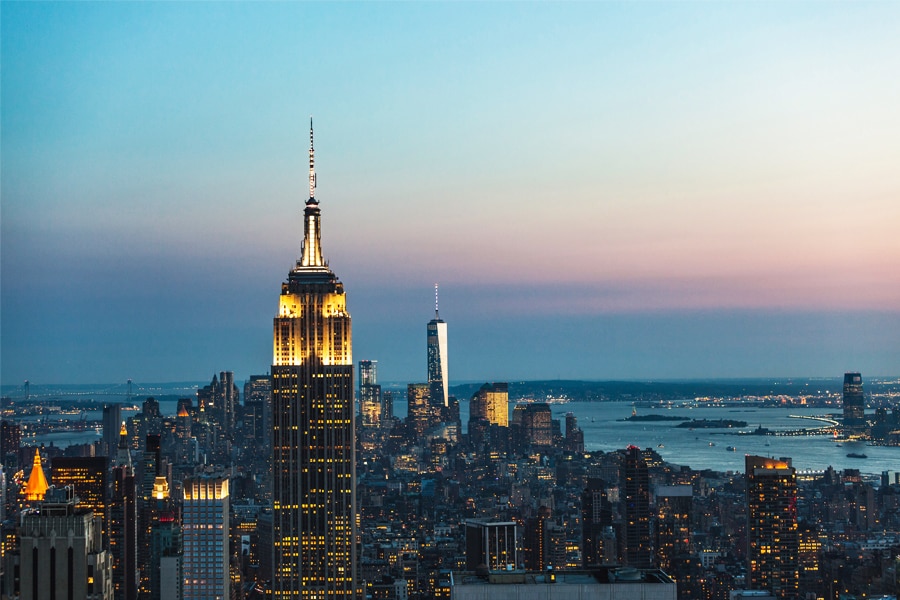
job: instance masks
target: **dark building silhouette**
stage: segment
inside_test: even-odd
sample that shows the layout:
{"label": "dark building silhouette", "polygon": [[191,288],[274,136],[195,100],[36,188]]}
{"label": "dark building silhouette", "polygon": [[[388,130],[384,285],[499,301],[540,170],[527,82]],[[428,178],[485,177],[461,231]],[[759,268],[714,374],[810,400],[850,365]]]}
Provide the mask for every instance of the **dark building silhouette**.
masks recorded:
{"label": "dark building silhouette", "polygon": [[321,250],[321,212],[315,196],[314,152],[310,128],[310,193],[304,209],[304,235],[301,256],[281,287],[278,314],[274,319],[273,402],[273,574],[272,597],[276,600],[291,598],[347,599],[356,597],[356,530],[355,423],[351,325],[343,285],[326,263]]}
{"label": "dark building silhouette", "polygon": [[649,472],[647,464],[639,447],[631,446],[626,449],[622,473],[622,483],[620,492],[622,496],[622,511],[625,524],[625,564],[635,568],[647,569],[651,567],[653,560],[653,554],[651,545]]}
{"label": "dark building silhouette", "polygon": [[613,519],[612,505],[608,499],[605,483],[601,479],[590,478],[582,494],[582,563],[585,568],[604,564],[606,555],[611,551],[615,554],[615,548],[604,548],[604,531],[612,527]]}
{"label": "dark building silhouette", "polygon": [[845,373],[843,387],[843,401],[844,433],[848,436],[859,435],[865,433],[866,427],[866,422],[864,413],[865,405],[862,380],[860,373]]}
{"label": "dark building silhouette", "polygon": [[678,563],[676,559],[692,553],[691,531],[693,490],[691,485],[680,485],[676,486],[661,486],[656,490],[657,538],[656,547],[659,567],[665,571],[671,574]]}
{"label": "dark building silhouette", "polygon": [[115,455],[119,439],[120,431],[120,427],[122,422],[121,411],[121,404],[115,403],[110,404],[104,404],[102,414],[102,422],[101,455],[111,457]]}
{"label": "dark building silhouette", "polygon": [[361,425],[365,427],[378,427],[381,423],[383,411],[381,401],[382,389],[377,383],[377,361],[367,360],[360,360],[359,365],[359,390]]}

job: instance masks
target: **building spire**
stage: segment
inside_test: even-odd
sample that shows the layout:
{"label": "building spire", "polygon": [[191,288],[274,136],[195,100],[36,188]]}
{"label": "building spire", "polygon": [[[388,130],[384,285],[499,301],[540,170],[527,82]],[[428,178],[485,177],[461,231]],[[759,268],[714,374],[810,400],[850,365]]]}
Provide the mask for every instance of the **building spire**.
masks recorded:
{"label": "building spire", "polygon": [[310,120],[310,137],[309,160],[309,200],[315,200],[316,176],[314,166],[313,120],[311,115]]}
{"label": "building spire", "polygon": [[438,291],[438,283],[435,283],[434,287],[435,289],[435,319],[439,319],[439,312]]}
{"label": "building spire", "polygon": [[309,180],[309,198],[306,202],[306,207],[304,213],[304,240],[302,246],[302,255],[297,267],[306,268],[317,268],[327,267],[322,256],[321,246],[320,211],[315,195],[316,179],[314,164],[313,122],[310,116]]}

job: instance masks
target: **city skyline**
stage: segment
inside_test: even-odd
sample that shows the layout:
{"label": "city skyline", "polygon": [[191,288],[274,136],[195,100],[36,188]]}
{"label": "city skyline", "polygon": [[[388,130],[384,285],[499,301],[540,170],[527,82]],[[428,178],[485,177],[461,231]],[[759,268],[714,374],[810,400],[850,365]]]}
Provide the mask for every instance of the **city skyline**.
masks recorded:
{"label": "city skyline", "polygon": [[383,381],[424,381],[421,326],[430,318],[432,285],[441,283],[442,315],[452,326],[453,381],[566,378],[609,379],[782,376],[893,375],[900,363],[900,237],[900,182],[893,172],[900,149],[900,87],[894,75],[900,7],[892,4],[494,4],[128,4],[2,3],[2,30],[2,384],[201,380],[226,368],[242,380],[270,366],[271,287],[300,249],[305,181],[305,127],[310,112],[316,117],[329,260],[349,290],[357,359],[377,360]]}

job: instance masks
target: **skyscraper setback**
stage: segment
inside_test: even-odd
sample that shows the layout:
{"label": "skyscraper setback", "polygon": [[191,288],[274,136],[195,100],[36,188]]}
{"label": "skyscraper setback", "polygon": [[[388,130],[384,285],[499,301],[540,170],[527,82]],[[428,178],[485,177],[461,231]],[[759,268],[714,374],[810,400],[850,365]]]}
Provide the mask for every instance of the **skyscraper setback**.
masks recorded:
{"label": "skyscraper setback", "polygon": [[315,195],[316,181],[312,125],[310,121],[309,196],[304,209],[304,235],[301,256],[282,285],[278,313],[274,320],[274,356],[272,370],[273,412],[273,595],[274,599],[299,598],[333,599],[354,597],[356,590],[356,505],[353,376],[350,317],[343,286],[323,258],[321,247],[321,212]]}

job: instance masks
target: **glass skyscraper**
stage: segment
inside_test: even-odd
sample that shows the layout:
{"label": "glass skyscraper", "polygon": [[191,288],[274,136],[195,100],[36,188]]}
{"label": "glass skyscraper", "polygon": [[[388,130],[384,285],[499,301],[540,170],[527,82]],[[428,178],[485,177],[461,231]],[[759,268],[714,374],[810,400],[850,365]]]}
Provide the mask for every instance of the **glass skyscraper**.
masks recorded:
{"label": "glass skyscraper", "polygon": [[432,404],[446,407],[449,406],[448,377],[448,356],[447,333],[447,323],[440,318],[438,307],[438,288],[435,284],[435,317],[427,324],[427,375]]}
{"label": "glass skyscraper", "polygon": [[356,559],[355,438],[351,322],[343,286],[323,258],[321,247],[321,212],[315,196],[316,180],[311,122],[310,137],[309,197],[304,210],[304,237],[301,256],[282,285],[278,313],[274,320],[274,356],[272,370],[273,412],[273,597],[277,600],[288,598],[330,599],[355,597]]}

